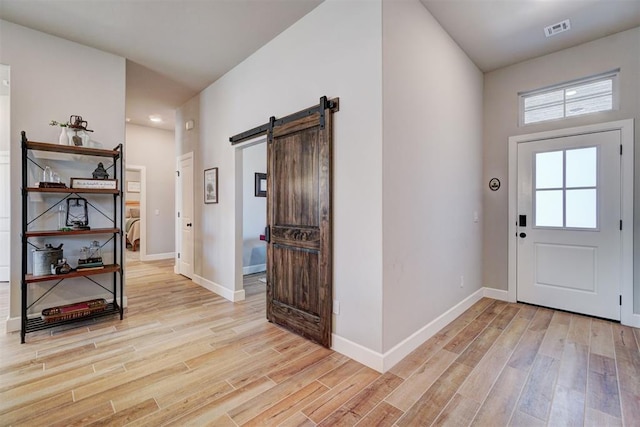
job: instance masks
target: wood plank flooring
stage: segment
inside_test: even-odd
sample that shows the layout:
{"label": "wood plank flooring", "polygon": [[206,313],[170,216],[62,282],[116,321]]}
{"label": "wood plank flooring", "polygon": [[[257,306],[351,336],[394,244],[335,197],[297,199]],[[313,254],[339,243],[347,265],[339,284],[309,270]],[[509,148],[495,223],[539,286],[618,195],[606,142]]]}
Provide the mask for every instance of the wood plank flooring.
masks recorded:
{"label": "wood plank flooring", "polygon": [[640,331],[614,323],[542,308],[483,299],[383,375],[337,353],[317,346],[265,321],[265,285],[254,275],[247,279],[245,301],[233,304],[172,273],[172,260],[147,263],[132,262],[127,270],[129,303],[125,320],[110,319],[27,335],[27,343],[21,346],[18,333],[0,335],[0,425],[25,426],[119,425],[268,426],[493,426],[640,425]]}

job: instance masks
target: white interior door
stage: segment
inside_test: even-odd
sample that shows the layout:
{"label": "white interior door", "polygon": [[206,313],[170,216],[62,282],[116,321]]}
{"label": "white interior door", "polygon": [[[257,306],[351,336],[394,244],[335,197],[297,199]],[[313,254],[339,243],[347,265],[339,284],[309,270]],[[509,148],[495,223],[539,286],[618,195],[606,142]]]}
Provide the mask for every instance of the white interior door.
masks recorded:
{"label": "white interior door", "polygon": [[0,205],[0,282],[9,282],[10,249],[9,237],[10,221],[10,204],[7,202],[10,200],[9,173],[9,152],[0,152],[0,200],[4,200]]}
{"label": "white interior door", "polygon": [[192,279],[193,273],[194,241],[193,228],[194,194],[193,183],[193,155],[190,153],[179,157],[178,162],[179,197],[178,210],[179,238],[178,269],[178,273]]}
{"label": "white interior door", "polygon": [[611,319],[620,320],[620,306],[622,257],[621,236],[621,134],[618,130],[518,143],[518,156],[517,297],[519,301]]}

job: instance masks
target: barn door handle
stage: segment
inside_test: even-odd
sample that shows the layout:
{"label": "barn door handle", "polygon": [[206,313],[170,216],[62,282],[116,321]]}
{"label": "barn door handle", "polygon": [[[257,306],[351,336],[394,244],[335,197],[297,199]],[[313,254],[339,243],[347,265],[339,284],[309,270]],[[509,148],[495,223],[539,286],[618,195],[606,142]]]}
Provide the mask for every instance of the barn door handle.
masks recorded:
{"label": "barn door handle", "polygon": [[521,238],[525,238],[526,237],[526,233],[522,232],[519,234],[520,239]]}
{"label": "barn door handle", "polygon": [[265,242],[270,243],[270,226],[266,226],[265,229]]}

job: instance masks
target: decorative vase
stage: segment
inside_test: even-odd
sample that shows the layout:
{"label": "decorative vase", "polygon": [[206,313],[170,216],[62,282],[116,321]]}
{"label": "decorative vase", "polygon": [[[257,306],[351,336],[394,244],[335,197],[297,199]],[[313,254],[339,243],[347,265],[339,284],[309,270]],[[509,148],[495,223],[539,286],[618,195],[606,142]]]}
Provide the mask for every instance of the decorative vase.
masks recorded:
{"label": "decorative vase", "polygon": [[69,145],[69,139],[67,133],[67,128],[65,127],[61,127],[61,132],[59,136],[59,144],[62,145]]}
{"label": "decorative vase", "polygon": [[78,136],[80,136],[82,143],[82,145],[86,147],[90,147],[90,137],[89,133],[84,130],[80,130],[82,131],[78,132]]}

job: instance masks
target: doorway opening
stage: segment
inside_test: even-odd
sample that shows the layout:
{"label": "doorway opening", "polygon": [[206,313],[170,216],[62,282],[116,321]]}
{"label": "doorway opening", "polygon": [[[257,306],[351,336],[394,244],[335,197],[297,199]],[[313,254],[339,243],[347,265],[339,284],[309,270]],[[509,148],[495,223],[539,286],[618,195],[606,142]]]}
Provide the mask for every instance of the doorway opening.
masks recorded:
{"label": "doorway opening", "polygon": [[266,224],[266,215],[267,203],[266,192],[261,192],[262,175],[266,174],[267,164],[267,158],[266,137],[260,137],[236,147],[236,208],[238,224],[236,231],[236,274],[235,287],[236,291],[243,291],[247,283],[256,284],[251,289],[261,289],[266,283],[266,244],[264,240],[264,231]]}
{"label": "doorway opening", "polygon": [[145,261],[147,253],[147,248],[146,217],[147,213],[146,204],[146,166],[126,165],[125,172],[125,198],[124,227],[123,231],[125,238],[125,262]]}

